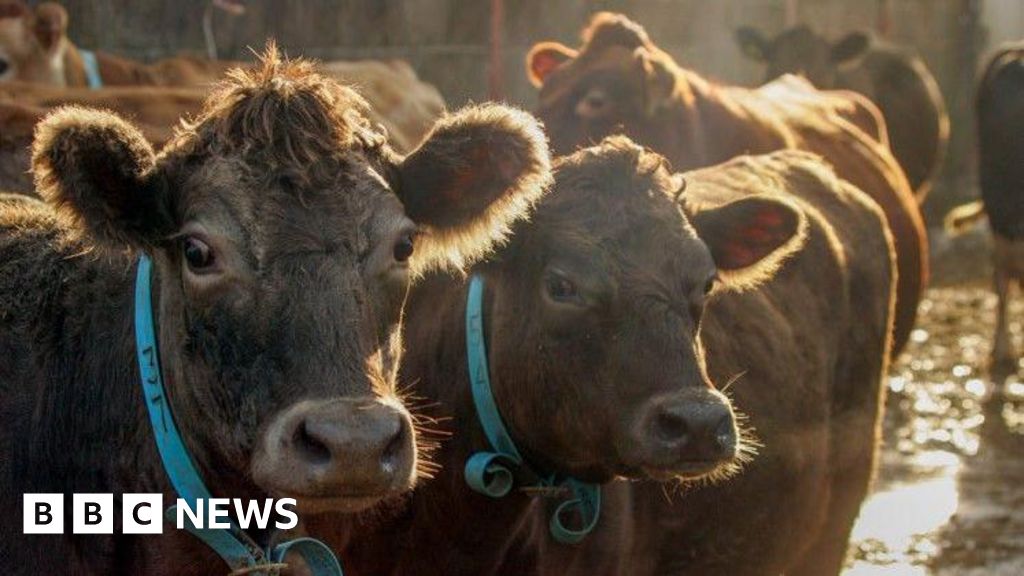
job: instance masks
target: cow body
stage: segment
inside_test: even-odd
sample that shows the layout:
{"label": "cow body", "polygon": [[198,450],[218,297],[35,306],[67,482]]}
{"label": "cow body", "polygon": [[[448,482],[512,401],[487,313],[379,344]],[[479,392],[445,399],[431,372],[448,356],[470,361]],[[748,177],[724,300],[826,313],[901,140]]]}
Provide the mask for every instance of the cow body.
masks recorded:
{"label": "cow body", "polygon": [[321,64],[322,72],[341,82],[351,86],[368,100],[376,103],[373,120],[383,125],[387,130],[390,144],[401,152],[408,152],[415,148],[445,110],[445,102],[437,88],[421,80],[407,62],[400,60],[380,61],[367,60],[363,61],[328,61]]}
{"label": "cow body", "polygon": [[893,154],[902,166],[920,202],[924,200],[942,163],[949,138],[949,121],[944,99],[933,76],[921,59],[908,50],[871,38],[866,34],[854,32],[833,44],[806,26],[797,26],[768,41],[752,28],[741,28],[737,34],[744,53],[767,64],[766,80],[788,73],[803,74],[818,88],[852,90],[864,95],[878,105],[887,125]]}
{"label": "cow body", "polygon": [[[254,70],[237,72],[208,100],[201,113],[157,156],[140,131],[110,113],[64,107],[39,123],[32,158],[38,191],[49,203],[12,195],[0,197],[0,409],[5,422],[0,434],[0,506],[13,520],[0,529],[2,555],[11,574],[209,574],[227,570],[213,553],[188,533],[167,526],[162,536],[139,538],[121,535],[121,495],[157,491],[168,505],[176,498],[158,455],[143,402],[133,329],[135,263],[143,253],[153,260],[153,312],[167,402],[203,482],[215,496],[240,498],[295,497],[298,513],[357,512],[410,489],[416,478],[416,437],[410,417],[394,393],[394,377],[402,348],[398,327],[412,266],[463,265],[500,238],[546,186],[548,159],[540,126],[526,114],[497,106],[469,109],[438,123],[431,138],[407,158],[395,155],[364,118],[362,101],[351,91],[314,73],[310,63],[283,61],[272,47]],[[36,537],[21,534],[22,493],[115,493],[116,508],[113,535]],[[250,535],[261,547],[273,543],[272,533],[255,530]]]}
{"label": "cow body", "polygon": [[713,84],[694,72],[678,67],[671,57],[657,48],[638,25],[619,15],[600,14],[584,34],[586,41],[580,52],[552,42],[538,44],[529,56],[528,69],[536,84],[542,85],[538,113],[549,131],[555,152],[563,153],[617,129],[666,156],[676,169],[689,169],[723,162],[739,154],[768,152],[788,147],[816,152],[835,166],[838,175],[869,195],[884,211],[895,241],[899,271],[894,353],[907,342],[928,275],[927,240],[922,215],[904,174],[885,144],[858,127],[864,119],[864,108],[855,102],[838,105],[844,98],[842,93],[819,94],[807,81],[788,75],[754,90]]}
{"label": "cow body", "polygon": [[995,287],[999,300],[993,350],[993,371],[999,379],[1016,372],[1017,356],[1011,346],[1008,330],[1007,307],[1013,284],[1024,282],[1024,162],[1024,140],[1021,136],[1024,125],[1024,44],[1004,46],[992,57],[980,82],[976,105],[978,123],[979,171],[982,200],[995,240],[994,253]]}
{"label": "cow body", "polygon": [[[719,484],[664,486],[653,481],[610,483],[603,487],[602,515],[597,529],[578,545],[557,544],[548,533],[549,515],[557,503],[517,492],[497,501],[468,489],[461,470],[469,455],[487,446],[470,398],[462,328],[465,292],[459,280],[434,276],[411,293],[411,320],[406,326],[408,342],[420,342],[402,369],[426,405],[438,405],[436,426],[453,433],[440,439],[438,477],[417,489],[406,506],[334,537],[352,574],[551,574],[608,575],[797,573],[803,561],[808,572],[838,570],[849,529],[866,492],[874,460],[891,323],[894,274],[891,239],[880,211],[857,189],[837,179],[821,160],[800,152],[783,152],[683,174],[687,186],[679,197],[690,216],[753,196],[795,200],[808,219],[807,241],[746,291],[719,293],[708,305],[699,328],[709,381],[723,384],[763,446],[739,475]],[[550,323],[567,320],[526,304],[528,288],[503,275],[519,258],[503,251],[480,269],[494,286],[486,307],[492,379],[515,389],[503,397],[498,390],[499,409],[528,459],[556,471],[577,461],[553,457],[559,444],[587,444],[589,438],[572,430],[628,411],[628,402],[616,401],[612,414],[590,409],[585,401],[564,402],[553,375],[569,371],[573,379],[611,395],[596,373],[603,361],[581,354],[548,361],[544,353],[556,344],[534,334]],[[542,202],[532,223],[519,227],[512,243],[536,235],[529,228],[559,227],[544,244],[532,247],[533,258],[554,260],[571,243],[591,244],[577,222],[630,227],[638,237],[658,238],[657,209],[637,220],[637,211],[572,193],[572,188],[609,177],[596,170],[583,176],[557,170],[552,202],[570,199],[580,206],[565,219],[546,218]],[[639,362],[654,367],[671,364],[671,354],[633,350]],[[587,324],[569,322],[565,329],[578,339],[602,340]],[[511,346],[536,359],[529,365],[500,362]],[[637,386],[646,378],[640,371],[620,375],[622,388]],[[562,429],[559,440],[530,441],[544,429]],[[659,254],[681,253],[685,248],[660,240]],[[626,339],[635,329],[613,324],[613,332]],[[596,254],[591,262],[601,270],[608,262]],[[608,447],[605,458],[620,452]],[[544,384],[517,384],[523,379]]]}

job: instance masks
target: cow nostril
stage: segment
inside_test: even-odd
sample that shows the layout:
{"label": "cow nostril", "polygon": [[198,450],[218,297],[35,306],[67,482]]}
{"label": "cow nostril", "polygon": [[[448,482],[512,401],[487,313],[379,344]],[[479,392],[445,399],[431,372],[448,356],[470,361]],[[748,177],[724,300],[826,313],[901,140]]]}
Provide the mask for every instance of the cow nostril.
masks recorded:
{"label": "cow nostril", "polygon": [[405,447],[407,443],[407,426],[403,418],[400,422],[400,426],[398,431],[390,440],[383,450],[381,457],[381,465],[382,471],[389,475],[394,474],[399,467],[400,462]]}
{"label": "cow nostril", "polygon": [[726,413],[720,420],[715,429],[715,441],[719,449],[725,452],[734,450],[736,445],[737,439],[732,417]]}
{"label": "cow nostril", "polygon": [[322,464],[331,461],[331,452],[325,443],[310,433],[307,422],[303,420],[297,428],[293,440],[296,447],[310,462]]}
{"label": "cow nostril", "polygon": [[9,63],[5,60],[0,60],[0,75],[2,75],[6,73],[9,68]]}
{"label": "cow nostril", "polygon": [[656,418],[654,424],[654,430],[658,438],[666,442],[675,443],[683,443],[687,440],[689,432],[689,427],[684,417],[678,414],[671,412],[660,412]]}

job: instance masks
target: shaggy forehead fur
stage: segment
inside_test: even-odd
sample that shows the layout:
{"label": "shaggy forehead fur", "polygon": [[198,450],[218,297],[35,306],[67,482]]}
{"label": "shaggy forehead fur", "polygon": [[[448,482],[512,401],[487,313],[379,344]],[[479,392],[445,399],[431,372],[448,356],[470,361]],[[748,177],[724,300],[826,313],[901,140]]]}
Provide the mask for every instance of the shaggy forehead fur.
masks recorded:
{"label": "shaggy forehead fur", "polygon": [[600,12],[595,14],[588,25],[581,34],[584,49],[598,50],[613,46],[622,46],[627,48],[650,47],[651,43],[647,34],[642,26],[623,15],[609,12]]}
{"label": "shaggy forehead fur", "polygon": [[[555,166],[556,192],[544,198],[534,218],[541,220],[550,217],[581,223],[604,239],[636,235],[634,226],[639,219],[654,217],[677,217],[677,211],[670,206],[682,189],[682,177],[672,175],[668,169],[667,162],[662,156],[644,149],[622,135],[607,138],[599,145],[559,159]],[[617,218],[609,219],[608,214],[618,214]]]}
{"label": "shaggy forehead fur", "polygon": [[168,156],[207,154],[214,156],[237,156],[254,170],[275,178],[286,177],[301,187],[329,181],[335,177],[336,161],[342,158],[354,147],[381,152],[385,137],[371,128],[366,118],[368,107],[364,100],[352,90],[316,73],[312,63],[301,59],[283,59],[272,42],[252,69],[233,69],[207,101],[203,110],[195,120],[184,123],[166,150]]}

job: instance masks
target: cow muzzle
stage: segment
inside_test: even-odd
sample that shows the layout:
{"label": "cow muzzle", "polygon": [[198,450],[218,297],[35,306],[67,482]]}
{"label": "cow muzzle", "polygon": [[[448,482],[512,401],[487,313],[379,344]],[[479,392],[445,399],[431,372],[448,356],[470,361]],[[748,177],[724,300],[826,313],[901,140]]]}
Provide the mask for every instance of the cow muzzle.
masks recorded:
{"label": "cow muzzle", "polygon": [[384,499],[410,489],[415,481],[416,455],[415,436],[410,416],[400,404],[376,399],[340,399],[324,402],[305,401],[294,406],[278,417],[268,428],[262,447],[254,457],[253,476],[256,483],[270,494],[296,498],[299,510],[305,512],[335,511],[354,512],[374,505]]}
{"label": "cow muzzle", "polygon": [[732,462],[738,455],[739,435],[734,414],[727,399],[716,391],[702,390],[661,397],[651,401],[639,411],[630,433],[632,438],[634,466],[654,479],[683,478],[695,478],[707,475]]}

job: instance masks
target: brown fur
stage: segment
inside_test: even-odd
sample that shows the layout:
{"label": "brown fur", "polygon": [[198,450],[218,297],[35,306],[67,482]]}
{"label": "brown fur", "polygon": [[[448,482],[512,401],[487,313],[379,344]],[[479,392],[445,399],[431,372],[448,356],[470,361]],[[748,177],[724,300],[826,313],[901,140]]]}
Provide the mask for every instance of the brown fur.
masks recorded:
{"label": "brown fur", "polygon": [[862,32],[854,32],[833,44],[807,26],[799,26],[785,31],[773,39],[766,39],[754,28],[741,29],[737,34],[744,54],[767,64],[766,82],[786,73],[803,74],[816,86],[823,89],[846,89],[865,95],[878,105],[890,132],[893,154],[904,169],[919,202],[924,200],[941,166],[949,140],[949,119],[943,97],[935,79],[922,60],[906,48],[897,47],[875,39]]}
{"label": "brown fur", "polygon": [[[620,444],[608,427],[628,417],[641,400],[664,392],[653,386],[667,377],[680,390],[687,389],[688,360],[697,359],[707,380],[726,390],[764,445],[739,475],[723,483],[682,482],[680,486],[614,481],[604,486],[603,512],[597,530],[578,545],[556,545],[548,535],[548,516],[556,502],[517,493],[496,501],[468,490],[461,469],[470,453],[487,448],[469,396],[464,327],[465,284],[461,278],[434,276],[412,292],[406,335],[412,346],[402,373],[446,434],[438,457],[443,469],[390,516],[349,524],[326,518],[311,519],[318,530],[328,524],[348,570],[357,574],[464,575],[523,574],[611,575],[702,574],[776,574],[795,567],[801,557],[820,561],[823,572],[832,570],[868,485],[882,407],[894,288],[893,251],[882,213],[861,193],[840,179],[818,158],[800,151],[741,158],[724,165],[684,174],[685,191],[659,158],[617,138],[557,160],[555,187],[507,245],[474,271],[486,277],[485,321],[492,386],[505,424],[532,466],[598,480],[644,475],[628,463],[641,449],[640,443]],[[740,290],[727,279],[705,305],[695,357],[690,356],[689,328],[676,323],[693,312],[687,296],[702,264],[688,224],[705,234],[701,219],[736,200],[775,200],[798,210],[800,229],[776,256],[758,264],[755,276],[763,283]],[[552,263],[583,275],[574,277],[596,304],[586,315],[553,306],[542,299],[544,273]]]}
{"label": "brown fur", "polygon": [[[786,262],[777,275],[755,291],[721,296],[710,304],[703,332],[709,373],[714,380],[734,382],[727,392],[763,445],[740,475],[722,484],[667,488],[651,483],[616,485],[606,492],[606,523],[578,549],[548,543],[539,573],[579,575],[692,575],[838,574],[844,557],[847,538],[870,481],[880,424],[895,281],[892,243],[881,212],[863,194],[834,175],[819,159],[802,153],[782,152],[763,157],[742,157],[723,165],[687,173],[687,196],[711,206],[751,191],[795,199],[809,219],[809,236],[803,249]],[[540,521],[531,530],[544,534]]]}
{"label": "brown fur", "polygon": [[[844,99],[842,93],[818,93],[805,81],[788,75],[755,90],[713,84],[694,72],[681,67],[636,30],[640,27],[621,15],[602,13],[595,17],[584,37],[591,40],[544,79],[537,114],[545,122],[555,151],[563,154],[618,130],[665,155],[676,169],[688,169],[722,162],[742,153],[762,153],[783,148],[796,148],[818,153],[835,166],[837,174],[868,194],[885,212],[896,246],[899,271],[894,353],[899,353],[909,336],[928,275],[926,232],[920,210],[903,173],[889,149],[849,120],[864,115],[855,108],[844,111],[836,105]],[[595,90],[601,98],[590,99]]]}
{"label": "brown fur", "polygon": [[[444,250],[407,253],[418,223],[437,238],[458,238],[462,255],[484,253],[498,235],[480,226],[482,220],[501,228],[522,217],[548,180],[548,155],[538,122],[520,112],[492,105],[454,114],[420,149],[425,157],[441,159],[433,173],[421,160],[407,164],[364,119],[365,103],[353,92],[314,72],[311,63],[283,60],[271,45],[255,70],[234,72],[159,154],[137,129],[112,113],[73,107],[61,108],[39,123],[32,158],[39,193],[50,202],[0,197],[0,416],[6,423],[0,431],[0,510],[19,520],[1,529],[10,573],[201,575],[223,570],[215,555],[187,532],[171,530],[150,539],[122,537],[118,519],[112,536],[25,538],[19,530],[22,492],[163,492],[165,503],[174,496],[160,464],[141,398],[131,323],[134,263],[141,251],[154,259],[154,305],[163,374],[175,419],[205,484],[218,496],[245,498],[296,496],[300,513],[356,511],[407,490],[416,479],[415,433],[393,385],[402,348],[398,327],[412,269],[446,257]],[[294,448],[301,440],[288,425],[290,417],[315,412],[341,440],[337,468],[313,474]],[[370,440],[393,446],[394,467],[384,467]],[[213,258],[196,270],[188,251],[199,241]],[[479,161],[452,174],[455,159],[469,155]],[[416,207],[416,223],[405,214],[405,203]],[[251,535],[265,545],[272,535],[257,531]]]}

